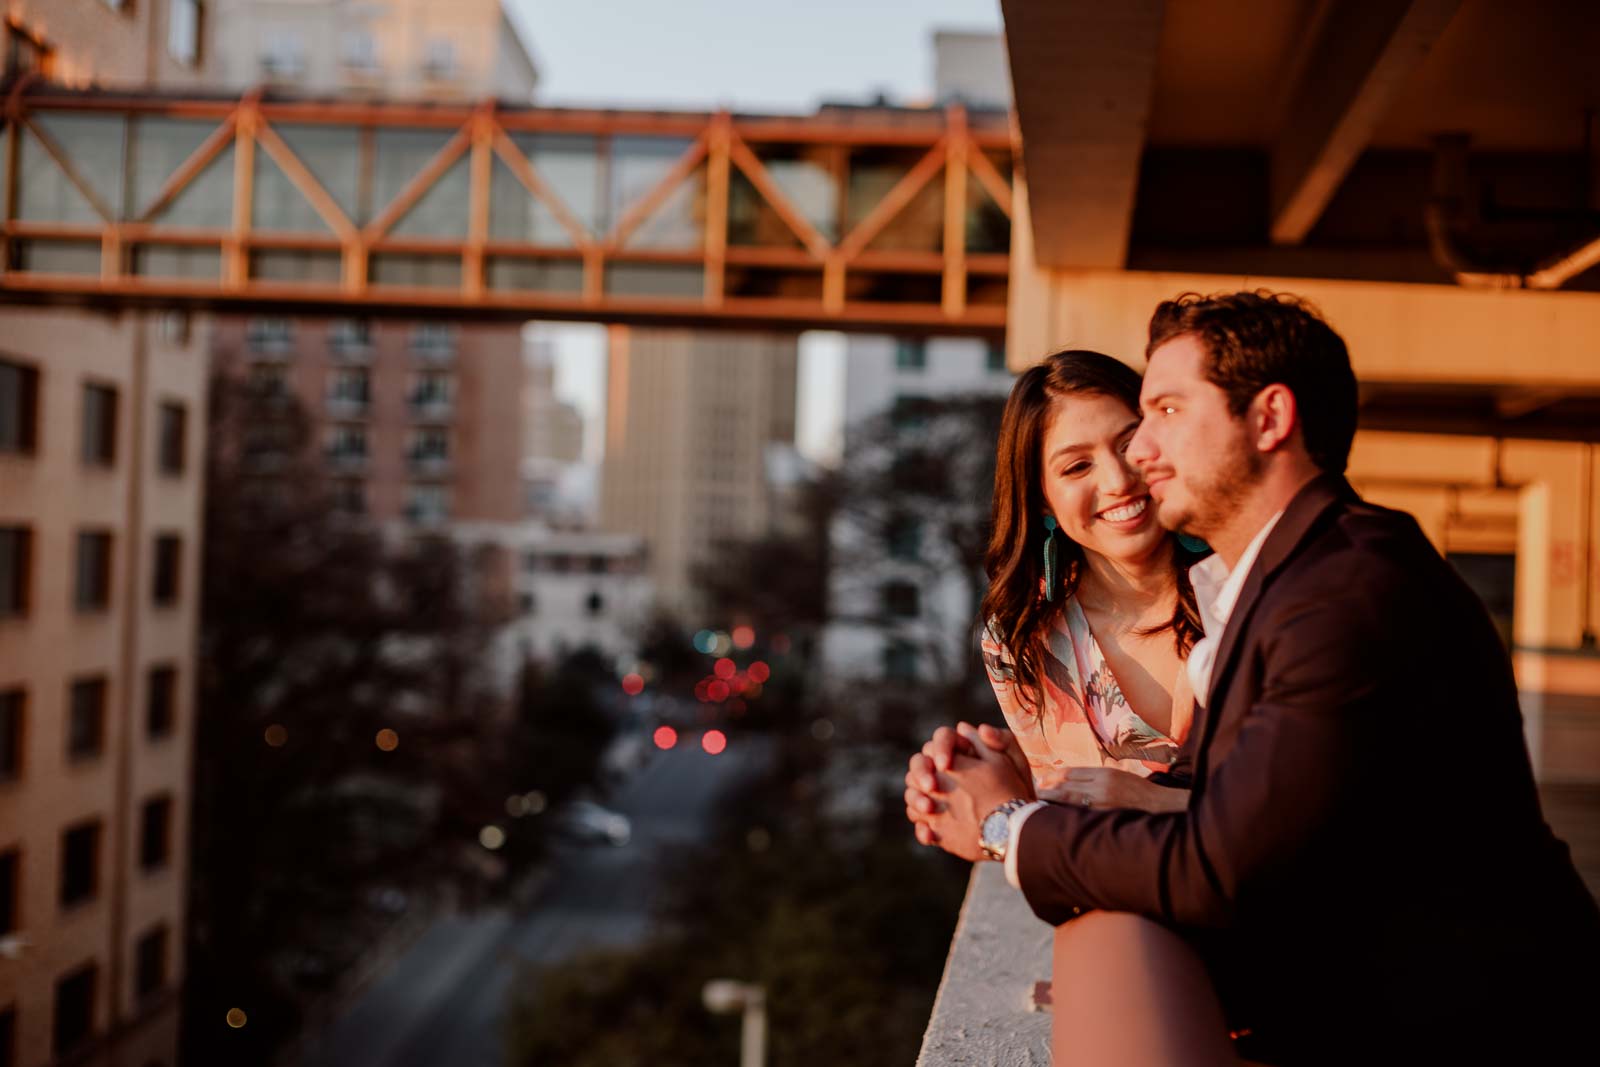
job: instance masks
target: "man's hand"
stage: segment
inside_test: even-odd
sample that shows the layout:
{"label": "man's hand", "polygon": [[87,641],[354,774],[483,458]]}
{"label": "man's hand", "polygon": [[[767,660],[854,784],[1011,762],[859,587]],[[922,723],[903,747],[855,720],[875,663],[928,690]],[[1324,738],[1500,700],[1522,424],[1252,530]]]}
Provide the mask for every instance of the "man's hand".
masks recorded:
{"label": "man's hand", "polygon": [[1029,784],[1028,798],[1032,798],[1031,776],[1024,758],[1010,731],[985,725],[974,728],[963,721],[955,729],[940,727],[917,755],[911,757],[905,780],[906,816],[913,825],[916,839],[924,845],[938,844],[938,837],[927,821],[944,810],[941,796],[951,791],[954,783],[943,773],[949,770],[956,755],[973,756],[976,751],[972,737],[991,750],[1005,754],[1018,765]]}
{"label": "man's hand", "polygon": [[1116,768],[1102,767],[1076,767],[1068,770],[1060,782],[1041,793],[1039,798],[1063,805],[1097,808],[1130,808],[1152,813],[1180,812],[1186,809],[1190,794],[1189,790],[1158,785],[1139,775]]}
{"label": "man's hand", "polygon": [[928,815],[926,822],[940,848],[972,862],[982,857],[979,841],[981,821],[1003,803],[1014,798],[1033,799],[1032,781],[1025,762],[1012,744],[1004,751],[997,751],[981,739],[980,731],[963,722],[956,728],[971,753],[954,752],[949,770],[939,777],[955,787],[942,795],[943,809]]}

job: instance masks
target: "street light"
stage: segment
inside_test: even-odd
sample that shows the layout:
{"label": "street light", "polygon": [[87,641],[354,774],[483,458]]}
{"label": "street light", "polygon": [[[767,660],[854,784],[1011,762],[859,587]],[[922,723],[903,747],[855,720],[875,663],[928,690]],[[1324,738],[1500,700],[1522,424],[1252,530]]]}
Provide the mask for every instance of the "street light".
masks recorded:
{"label": "street light", "polygon": [[706,983],[702,995],[703,1002],[708,1011],[717,1014],[743,1012],[740,1067],[764,1067],[766,1031],[765,994],[764,987],[728,979],[717,979]]}

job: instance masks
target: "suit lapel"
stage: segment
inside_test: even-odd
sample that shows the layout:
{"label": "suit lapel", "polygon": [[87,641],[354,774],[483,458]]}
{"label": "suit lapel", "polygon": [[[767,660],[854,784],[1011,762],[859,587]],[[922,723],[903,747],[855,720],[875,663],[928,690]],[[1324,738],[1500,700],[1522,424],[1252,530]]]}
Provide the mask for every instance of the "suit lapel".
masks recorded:
{"label": "suit lapel", "polygon": [[1215,657],[1208,694],[1204,704],[1206,712],[1199,749],[1201,762],[1214,735],[1245,632],[1254,608],[1272,577],[1294,554],[1323,513],[1340,500],[1355,499],[1355,493],[1341,476],[1324,474],[1312,480],[1296,494],[1265,541],[1229,617]]}

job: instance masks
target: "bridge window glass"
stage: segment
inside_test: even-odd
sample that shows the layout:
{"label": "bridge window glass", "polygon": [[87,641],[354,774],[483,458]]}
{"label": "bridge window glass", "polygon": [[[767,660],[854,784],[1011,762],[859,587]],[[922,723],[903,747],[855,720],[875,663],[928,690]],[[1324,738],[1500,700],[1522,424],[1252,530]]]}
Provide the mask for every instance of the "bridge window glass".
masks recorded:
{"label": "bridge window glass", "polygon": [[168,51],[173,60],[184,66],[193,67],[198,64],[201,45],[201,0],[171,0],[169,11]]}

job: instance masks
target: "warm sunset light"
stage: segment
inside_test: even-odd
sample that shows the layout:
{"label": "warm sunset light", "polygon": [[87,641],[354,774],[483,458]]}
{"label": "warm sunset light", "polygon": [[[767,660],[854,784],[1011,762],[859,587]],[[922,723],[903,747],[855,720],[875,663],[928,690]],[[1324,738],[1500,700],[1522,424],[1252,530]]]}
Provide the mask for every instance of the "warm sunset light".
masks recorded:
{"label": "warm sunset light", "polygon": [[705,752],[711,755],[717,755],[724,751],[727,745],[726,735],[721,730],[707,730],[702,736],[701,743]]}
{"label": "warm sunset light", "polygon": [[247,1019],[246,1013],[242,1010],[237,1008],[233,1008],[228,1011],[226,1017],[227,1024],[232,1028],[238,1029],[246,1025]]}
{"label": "warm sunset light", "polygon": [[678,739],[676,730],[672,726],[663,725],[654,730],[653,741],[660,750],[671,750],[676,744]]}
{"label": "warm sunset light", "polygon": [[378,731],[375,741],[378,748],[383,751],[388,752],[394,751],[398,746],[399,741],[397,733],[393,729],[385,728]]}

